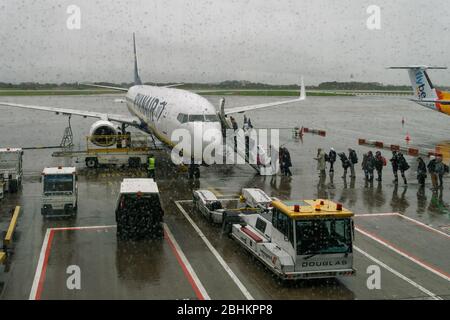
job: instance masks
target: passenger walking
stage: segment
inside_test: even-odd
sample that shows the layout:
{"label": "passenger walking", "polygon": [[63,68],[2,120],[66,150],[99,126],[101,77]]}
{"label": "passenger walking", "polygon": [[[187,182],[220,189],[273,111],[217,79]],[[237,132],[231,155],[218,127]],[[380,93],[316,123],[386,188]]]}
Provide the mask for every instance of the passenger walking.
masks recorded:
{"label": "passenger walking", "polygon": [[377,172],[377,181],[381,182],[382,180],[382,174],[383,166],[386,166],[387,162],[385,158],[382,155],[380,151],[377,151],[375,155],[375,168]]}
{"label": "passenger walking", "polygon": [[253,124],[252,126],[251,120],[249,117],[247,123],[248,124],[248,128],[251,129],[253,129]]}
{"label": "passenger walking", "polygon": [[407,179],[406,181],[405,173],[410,167],[406,160],[401,152],[399,153],[398,154],[398,169],[400,170],[402,178],[403,178],[405,186],[407,183]]}
{"label": "passenger walking", "polygon": [[443,176],[445,172],[445,166],[443,162],[442,163],[442,159],[440,156],[436,158],[435,171],[439,179],[439,183],[438,188],[442,189],[443,187]]}
{"label": "passenger walking", "polygon": [[398,182],[398,161],[399,163],[398,155],[396,150],[393,150],[392,153],[392,157],[390,160],[391,163],[394,176],[394,181],[393,181],[396,185]]}
{"label": "passenger walking", "polygon": [[284,152],[284,148],[282,147],[280,147],[279,150],[279,163],[280,167],[281,175],[285,175],[285,169],[283,159]]}
{"label": "passenger walking", "polygon": [[291,165],[292,166],[290,154],[287,148],[283,148],[283,155],[282,159],[284,171],[284,175],[287,176],[292,176],[292,174],[290,170]]}
{"label": "passenger walking", "polygon": [[347,157],[344,152],[338,154],[342,163],[342,166],[344,170],[344,174],[343,174],[342,178],[346,179],[347,171],[347,170],[350,166],[350,161]]}
{"label": "passenger walking", "polygon": [[364,171],[365,175],[365,179],[369,182],[373,182],[374,174],[375,163],[375,159],[371,150],[366,154],[364,154],[362,164],[362,168]]}
{"label": "passenger walking", "polygon": [[230,121],[232,125],[233,130],[236,131],[238,130],[238,125],[234,117],[230,116]]}
{"label": "passenger walking", "polygon": [[322,177],[326,175],[326,167],[325,154],[321,148],[319,148],[317,153],[317,157],[313,159],[317,160],[317,169],[320,173],[320,177]]}
{"label": "passenger walking", "polygon": [[417,176],[418,183],[422,186],[426,185],[425,184],[425,180],[427,177],[427,167],[424,161],[421,157],[418,157],[417,160],[418,163]]}
{"label": "passenger walking", "polygon": [[355,178],[356,177],[354,167],[354,165],[358,163],[358,158],[355,150],[354,150],[350,148],[347,150],[349,151],[349,155],[348,158],[350,162],[351,178]]}
{"label": "passenger walking", "polygon": [[150,155],[148,159],[148,161],[147,174],[148,178],[155,178],[155,157],[152,155]]}
{"label": "passenger walking", "polygon": [[435,169],[436,165],[436,160],[435,156],[430,156],[430,160],[427,166],[428,170],[428,171],[430,174],[432,185],[432,190],[437,192],[438,186],[437,178],[438,180],[437,174]]}
{"label": "passenger walking", "polygon": [[328,162],[330,163],[330,167],[329,172],[330,174],[334,172],[334,163],[336,160],[336,155],[337,155],[335,150],[333,149],[335,148],[331,148],[328,155]]}

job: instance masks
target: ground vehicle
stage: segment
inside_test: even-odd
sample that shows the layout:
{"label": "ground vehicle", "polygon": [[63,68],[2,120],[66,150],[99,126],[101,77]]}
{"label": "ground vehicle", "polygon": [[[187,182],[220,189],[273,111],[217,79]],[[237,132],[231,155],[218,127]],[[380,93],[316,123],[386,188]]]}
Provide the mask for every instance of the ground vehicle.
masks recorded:
{"label": "ground vehicle", "polygon": [[[150,150],[150,143],[148,135],[128,134],[122,135],[118,134],[116,135],[100,135],[102,136],[92,135],[86,137],[86,149],[77,151],[67,150],[53,153],[52,157],[70,157],[75,158],[75,163],[84,163],[89,168],[95,168],[100,165],[127,165],[131,167],[138,167],[142,165],[146,165]],[[99,147],[99,141],[102,142],[103,147]]]}
{"label": "ground vehicle", "polygon": [[16,193],[21,185],[23,172],[22,166],[23,150],[20,148],[0,148],[0,181],[4,181],[4,190],[12,193]]}
{"label": "ground vehicle", "polygon": [[208,190],[197,190],[193,192],[193,208],[200,211],[205,217],[209,219],[215,223],[222,223],[222,219],[224,211],[225,211],[222,207],[222,203],[218,200],[214,193]]}
{"label": "ground vehicle", "polygon": [[42,185],[41,214],[44,216],[76,216],[78,205],[78,192],[76,168],[74,167],[60,167],[44,168],[41,179]]}
{"label": "ground vehicle", "polygon": [[263,190],[255,188],[243,188],[242,191],[241,199],[243,203],[247,206],[254,208],[267,209],[270,207],[272,200]]}
{"label": "ground vehicle", "polygon": [[153,179],[143,178],[135,179],[124,179],[121,184],[119,196],[117,200],[115,215],[117,224],[117,234],[120,239],[132,239],[134,240],[156,238],[162,238],[164,233],[163,224],[163,220],[164,212],[160,202],[159,191],[156,183]]}
{"label": "ground vehicle", "polygon": [[353,251],[352,244],[354,236],[353,228],[353,213],[332,201],[324,200],[307,200],[290,204],[275,200],[272,204],[272,214],[268,217],[258,214],[244,214],[239,215],[241,222],[232,224],[231,236],[281,278],[287,280],[335,277],[339,275],[352,275],[356,272],[353,268]]}

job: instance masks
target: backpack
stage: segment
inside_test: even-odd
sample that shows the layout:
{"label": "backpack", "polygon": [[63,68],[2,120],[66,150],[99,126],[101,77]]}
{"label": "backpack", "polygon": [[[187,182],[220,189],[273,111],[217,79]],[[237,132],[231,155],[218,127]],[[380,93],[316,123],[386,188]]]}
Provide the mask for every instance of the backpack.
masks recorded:
{"label": "backpack", "polygon": [[387,164],[387,162],[386,158],[382,156],[382,160],[383,166],[386,166]]}
{"label": "backpack", "polygon": [[444,173],[449,173],[449,166],[445,164],[444,165]]}

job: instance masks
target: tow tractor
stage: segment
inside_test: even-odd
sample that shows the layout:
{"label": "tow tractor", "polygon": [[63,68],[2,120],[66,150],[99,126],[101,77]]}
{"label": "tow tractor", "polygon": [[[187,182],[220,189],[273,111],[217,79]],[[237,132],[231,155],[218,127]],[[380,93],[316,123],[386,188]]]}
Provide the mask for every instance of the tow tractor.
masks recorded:
{"label": "tow tractor", "polygon": [[259,213],[251,214],[240,214],[236,216],[224,217],[224,225],[231,224],[231,228],[223,228],[230,230],[233,238],[283,280],[309,279],[316,278],[329,278],[346,275],[354,275],[356,271],[353,267],[353,249],[352,245],[354,237],[353,213],[340,204],[327,200],[318,199],[293,202],[283,202],[277,199],[271,202],[272,209],[269,215]]}
{"label": "tow tractor", "polygon": [[44,168],[41,179],[42,185],[42,190],[41,213],[44,217],[55,216],[66,216],[73,217],[77,214],[78,200],[78,192],[76,168],[74,167],[60,167]]}
{"label": "tow tractor", "polygon": [[21,185],[23,172],[22,166],[23,150],[20,148],[0,148],[0,185],[2,185],[3,191],[14,193],[18,191]]}
{"label": "tow tractor", "polygon": [[117,237],[122,240],[130,239],[135,240],[146,239],[163,238],[164,233],[163,224],[163,220],[164,212],[160,202],[159,192],[157,184],[153,179],[145,178],[135,178],[131,179],[124,179],[121,184],[119,196],[117,200],[115,213],[117,225]]}
{"label": "tow tractor", "polygon": [[[65,150],[52,153],[52,157],[69,157],[74,158],[76,163],[84,163],[89,168],[95,168],[101,165],[127,165],[131,167],[139,167],[147,163],[147,159],[151,149],[151,138],[147,135],[126,133],[128,134],[100,135],[92,135],[86,136],[86,148],[77,150]],[[155,144],[154,149],[157,149]]]}

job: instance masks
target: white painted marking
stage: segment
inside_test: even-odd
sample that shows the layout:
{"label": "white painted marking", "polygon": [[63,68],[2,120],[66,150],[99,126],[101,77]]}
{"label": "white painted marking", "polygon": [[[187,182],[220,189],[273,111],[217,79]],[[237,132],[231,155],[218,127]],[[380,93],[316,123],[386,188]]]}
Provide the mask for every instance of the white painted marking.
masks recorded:
{"label": "white painted marking", "polygon": [[239,279],[234,273],[229,266],[220,255],[216,249],[212,245],[204,234],[187,213],[180,204],[179,201],[175,201],[175,203],[184,216],[189,222],[193,227],[196,232],[200,237],[212,253],[234,282],[238,287],[247,300],[254,300],[253,296],[250,293],[247,289]]}
{"label": "white painted marking", "polygon": [[397,215],[403,218],[419,225],[429,230],[440,234],[448,238],[450,238],[450,235],[444,232],[434,228],[430,226],[415,219],[399,214]]}
{"label": "white painted marking", "polygon": [[355,217],[368,217],[385,216],[391,216],[398,215],[398,213],[375,213],[371,214],[355,214]]}
{"label": "white painted marking", "polygon": [[377,264],[395,275],[403,280],[407,282],[416,288],[429,296],[435,300],[443,300],[443,299],[427,289],[412,280],[394,269],[390,267],[382,262],[356,246],[353,246],[354,249],[363,255]]}
{"label": "white painted marking", "polygon": [[46,231],[39,258],[31,290],[29,297],[29,300],[35,300],[39,283],[44,262],[46,249],[48,245],[49,237],[51,232],[51,228],[48,228]]}
{"label": "white painted marking", "polygon": [[412,218],[408,217],[397,212],[393,213],[384,213],[364,214],[356,214],[355,217],[366,217],[387,216],[398,216],[402,218],[410,221],[425,228],[429,230],[440,234],[448,238],[450,238],[450,234],[448,234],[444,232],[430,226],[424,223]]}
{"label": "white painted marking", "polygon": [[444,279],[445,280],[450,281],[450,277],[436,269],[418,260],[405,252],[402,251],[396,248],[382,240],[377,237],[374,236],[365,231],[360,229],[359,227],[355,227],[355,230],[377,242],[391,250],[404,257],[431,272]]}
{"label": "white painted marking", "polygon": [[203,285],[183,252],[178,243],[174,237],[168,226],[164,223],[164,228],[166,232],[182,261],[195,283],[205,300],[211,300],[211,299]]}

